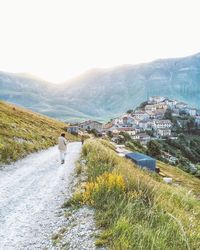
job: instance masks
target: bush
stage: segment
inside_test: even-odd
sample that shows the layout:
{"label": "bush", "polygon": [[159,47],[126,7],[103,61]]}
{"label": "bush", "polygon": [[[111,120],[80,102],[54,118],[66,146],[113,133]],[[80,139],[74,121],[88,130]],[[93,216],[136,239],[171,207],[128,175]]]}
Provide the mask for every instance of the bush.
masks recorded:
{"label": "bush", "polygon": [[102,199],[105,207],[109,199],[111,199],[118,200],[123,194],[124,189],[125,191],[125,184],[124,180],[122,176],[115,173],[111,173],[105,172],[103,174],[97,177],[95,181],[87,183],[86,187],[85,188],[86,190],[83,195],[83,202],[87,204],[93,205],[96,207],[102,206]]}
{"label": "bush", "polygon": [[158,157],[161,156],[160,145],[155,141],[149,141],[147,144],[147,154],[154,157]]}

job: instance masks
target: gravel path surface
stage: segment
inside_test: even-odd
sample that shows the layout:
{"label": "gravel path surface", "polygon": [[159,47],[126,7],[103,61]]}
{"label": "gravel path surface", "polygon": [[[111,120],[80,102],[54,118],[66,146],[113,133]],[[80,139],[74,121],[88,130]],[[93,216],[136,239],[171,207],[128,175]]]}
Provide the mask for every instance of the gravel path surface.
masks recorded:
{"label": "gravel path surface", "polygon": [[[38,153],[35,153],[15,163],[0,170],[0,250],[43,249],[54,249],[51,238],[53,233],[67,224],[67,218],[63,216],[63,211],[61,207],[65,199],[71,195],[72,184],[74,181],[74,175],[75,163],[79,156],[82,144],[78,143],[70,143],[68,147],[68,153],[66,159],[66,164],[61,166],[59,162],[59,156],[57,146]],[[94,227],[93,216],[90,210],[83,208],[81,216],[83,222],[75,228],[80,228],[81,242],[78,237],[72,239],[70,235],[69,240],[76,243],[64,247],[68,249],[76,249],[75,246],[85,241],[83,237],[85,236],[87,242],[90,237],[89,232],[93,233]],[[94,249],[94,243],[93,246],[84,247],[81,249]],[[88,231],[84,233],[84,228]]]}

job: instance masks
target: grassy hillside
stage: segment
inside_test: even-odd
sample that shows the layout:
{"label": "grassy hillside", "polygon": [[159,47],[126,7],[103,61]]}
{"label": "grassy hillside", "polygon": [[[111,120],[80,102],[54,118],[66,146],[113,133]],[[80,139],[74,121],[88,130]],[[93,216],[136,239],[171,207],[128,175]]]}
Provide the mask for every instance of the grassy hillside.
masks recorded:
{"label": "grassy hillside", "polygon": [[[185,169],[180,168],[180,165],[176,166],[173,166],[164,162],[157,160],[157,165],[160,169],[161,173],[162,176],[171,177],[176,185],[186,188],[190,191],[191,191],[195,194],[200,197],[200,179],[198,179],[194,176],[184,170]],[[147,152],[146,148],[145,148],[138,142],[133,140],[129,140],[126,144],[128,149],[134,151],[140,152],[146,154]]]}
{"label": "grassy hillside", "polygon": [[[57,139],[58,135],[62,132],[66,124],[35,113],[29,111],[3,102],[0,102],[0,164],[4,163],[8,163],[16,160],[27,155],[27,154],[38,150],[47,148],[57,143]],[[68,139],[74,139],[71,135],[67,134]]]}
{"label": "grassy hillside", "polygon": [[[97,245],[105,245],[110,249],[120,250],[133,249],[152,249],[156,250],[187,249],[193,250],[200,249],[200,203],[195,196],[191,193],[189,185],[182,186],[178,185],[168,185],[162,182],[162,178],[156,174],[141,170],[130,161],[120,157],[109,147],[100,141],[90,140],[83,146],[82,158],[86,160],[86,172],[88,176],[88,181],[85,186],[85,191],[74,195],[73,202],[80,204],[86,204],[96,209],[96,220],[97,224],[102,230],[100,237],[97,241]],[[178,169],[177,178],[180,173],[180,178],[184,178],[185,182],[190,182],[192,177]],[[159,163],[163,172],[171,168]],[[199,186],[200,182],[197,178],[194,182]]]}
{"label": "grassy hillside", "polygon": [[[198,135],[188,135],[180,134],[177,140],[169,140],[171,139],[164,140],[160,140],[154,141],[154,145],[157,145],[160,150],[161,150],[160,154],[156,155],[153,155],[153,157],[158,159],[165,163],[169,163],[168,166],[170,166],[170,161],[164,157],[163,151],[169,153],[177,158],[177,164],[171,164],[177,167],[178,167],[182,170],[195,176],[198,178],[200,177],[200,163],[199,165],[200,157],[199,153],[200,151],[200,136]],[[152,155],[148,148],[148,144],[147,143],[147,148],[143,146],[142,145],[141,143],[135,140],[131,139],[131,138],[128,134],[123,132],[124,133],[119,133],[124,136],[123,137],[118,143],[125,144],[128,150],[140,152],[146,154]],[[167,164],[163,164],[164,167]]]}
{"label": "grassy hillside", "polygon": [[[159,145],[162,150],[169,153],[177,158],[179,162],[179,167],[187,172],[188,172],[197,176],[200,176],[200,167],[198,164],[200,161],[200,137],[197,133],[197,135],[187,134],[179,134],[178,139],[176,140],[170,140],[170,139],[163,141],[158,141]],[[195,164],[195,166],[198,170],[196,172],[190,167],[191,163]]]}
{"label": "grassy hillside", "polygon": [[184,188],[188,190],[189,191],[191,191],[200,198],[200,179],[198,179],[194,176],[178,168],[162,162],[161,161],[157,161],[157,165],[160,169],[162,175],[167,177],[171,177],[176,185]]}

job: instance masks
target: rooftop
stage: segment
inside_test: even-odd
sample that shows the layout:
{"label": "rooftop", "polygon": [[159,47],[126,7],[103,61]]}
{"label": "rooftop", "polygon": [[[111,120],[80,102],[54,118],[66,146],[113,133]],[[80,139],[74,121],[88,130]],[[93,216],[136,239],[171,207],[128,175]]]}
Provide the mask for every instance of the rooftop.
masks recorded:
{"label": "rooftop", "polygon": [[155,160],[155,159],[147,155],[141,153],[135,152],[131,152],[133,153],[129,153],[125,155],[129,158],[131,158],[138,161],[147,160]]}
{"label": "rooftop", "polygon": [[171,123],[171,121],[169,120],[155,120],[155,123],[158,124],[167,123]]}
{"label": "rooftop", "polygon": [[85,121],[79,124],[85,124],[85,125],[89,124],[94,123],[101,125],[103,124],[97,121],[89,120],[88,120],[86,121]]}

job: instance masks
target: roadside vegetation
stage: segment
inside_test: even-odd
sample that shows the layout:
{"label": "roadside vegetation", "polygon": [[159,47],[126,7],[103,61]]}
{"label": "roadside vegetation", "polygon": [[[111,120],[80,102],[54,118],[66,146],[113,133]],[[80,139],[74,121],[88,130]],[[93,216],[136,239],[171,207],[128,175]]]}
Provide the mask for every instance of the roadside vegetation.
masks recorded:
{"label": "roadside vegetation", "polygon": [[[176,140],[166,138],[165,140],[150,140],[147,144],[145,148],[139,141],[133,140],[129,134],[125,132],[120,132],[120,136],[118,140],[118,144],[124,144],[129,150],[134,151],[140,152],[151,156],[161,161],[178,167],[182,170],[196,177],[200,178],[200,136],[191,134],[182,134],[184,133],[179,134]],[[164,153],[170,154],[172,156],[177,160],[173,163],[166,157],[165,157]]]}
{"label": "roadside vegetation", "polygon": [[[120,157],[113,151],[112,146],[108,146],[108,142],[92,139],[86,142],[82,151],[82,159],[85,163],[88,180],[85,186],[85,190],[80,193],[76,193],[72,199],[72,204],[77,204],[81,205],[85,204],[95,208],[96,214],[96,224],[101,230],[101,234],[95,243],[99,246],[105,245],[110,249],[116,250],[137,249],[148,249],[161,250],[181,249],[193,250],[200,249],[200,205],[199,201],[193,194],[193,188],[199,188],[200,181],[196,178],[185,173],[178,169],[177,178],[180,174],[180,179],[187,181],[191,184],[184,187],[180,185],[172,185],[164,184],[161,177],[157,174],[142,170],[137,167],[129,160]],[[170,167],[163,163],[158,163],[163,171],[169,171]]]}
{"label": "roadside vegetation", "polygon": [[[187,172],[196,176],[196,177],[200,177],[200,136],[198,135],[184,134],[183,133],[179,135],[177,140],[173,140],[167,139],[164,141],[159,141],[158,144],[161,150],[162,150],[169,153],[173,156],[177,158],[178,162],[177,161],[178,167]],[[165,160],[166,162],[166,159],[162,159]]]}
{"label": "roadside vegetation", "polygon": [[[0,102],[0,164],[9,163],[17,160],[25,156],[30,153],[43,149],[47,148],[56,144],[58,135],[66,129],[66,124],[55,120],[21,108],[15,106],[4,102]],[[75,137],[67,133],[67,139],[74,140]]]}

